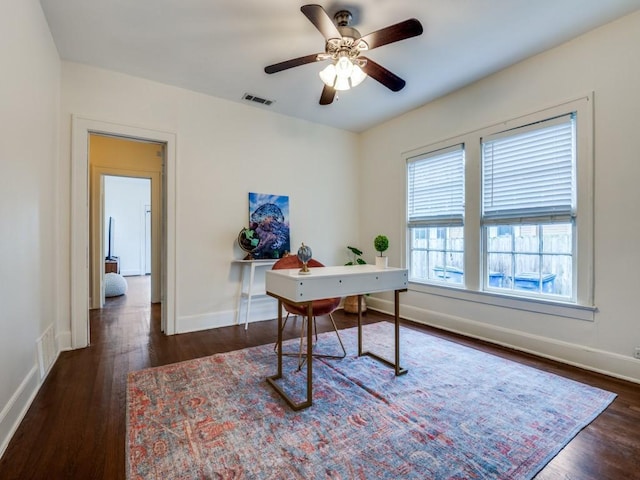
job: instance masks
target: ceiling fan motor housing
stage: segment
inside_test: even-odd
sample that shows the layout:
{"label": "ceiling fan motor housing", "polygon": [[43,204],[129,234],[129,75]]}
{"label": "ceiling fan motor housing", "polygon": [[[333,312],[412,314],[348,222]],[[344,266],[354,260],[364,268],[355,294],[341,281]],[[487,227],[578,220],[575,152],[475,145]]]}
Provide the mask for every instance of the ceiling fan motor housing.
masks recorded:
{"label": "ceiling fan motor housing", "polygon": [[336,12],[334,16],[334,19],[337,26],[346,26],[350,25],[353,18],[351,12],[347,10],[341,10],[337,12]]}

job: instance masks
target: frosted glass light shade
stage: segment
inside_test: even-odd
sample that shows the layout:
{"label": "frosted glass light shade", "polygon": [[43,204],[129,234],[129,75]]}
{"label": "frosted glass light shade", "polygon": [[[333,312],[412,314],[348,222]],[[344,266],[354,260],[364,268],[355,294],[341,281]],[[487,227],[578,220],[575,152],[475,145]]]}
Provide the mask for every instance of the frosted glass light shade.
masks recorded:
{"label": "frosted glass light shade", "polygon": [[339,91],[345,91],[360,84],[367,76],[361,68],[357,64],[353,64],[349,58],[345,57],[340,57],[336,63],[332,63],[326,66],[323,70],[318,73],[324,84]]}
{"label": "frosted glass light shade", "polygon": [[354,87],[360,84],[367,76],[364,72],[358,65],[354,65],[352,73],[350,79],[351,83],[351,87]]}
{"label": "frosted glass light shade", "polygon": [[342,91],[348,90],[351,88],[349,83],[349,79],[348,77],[344,77],[337,76],[336,81],[333,87],[335,90]]}
{"label": "frosted glass light shade", "polygon": [[336,73],[339,78],[345,78],[345,79],[350,77],[353,71],[353,64],[348,57],[343,56],[338,59],[335,66]]}
{"label": "frosted glass light shade", "polygon": [[325,68],[318,73],[321,79],[326,85],[331,87],[335,84],[336,76],[337,76],[336,71],[334,64],[330,64]]}

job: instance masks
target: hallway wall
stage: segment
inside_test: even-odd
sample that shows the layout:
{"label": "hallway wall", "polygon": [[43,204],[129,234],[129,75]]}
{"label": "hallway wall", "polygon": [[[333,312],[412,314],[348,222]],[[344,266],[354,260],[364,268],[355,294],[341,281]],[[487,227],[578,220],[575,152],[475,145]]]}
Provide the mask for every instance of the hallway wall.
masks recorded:
{"label": "hallway wall", "polygon": [[[60,261],[59,252],[64,248],[60,241],[57,197],[60,90],[60,60],[38,0],[7,0],[0,3],[0,31],[2,35],[0,46],[0,64],[3,70],[0,79],[0,124],[2,128],[0,143],[0,160],[2,168],[0,179],[0,310],[0,453],[4,451],[7,442],[57,354],[55,326],[61,315],[59,300],[60,286],[56,281],[58,272],[69,268]],[[43,335],[46,343],[45,354],[40,366],[38,344],[42,343]]]}

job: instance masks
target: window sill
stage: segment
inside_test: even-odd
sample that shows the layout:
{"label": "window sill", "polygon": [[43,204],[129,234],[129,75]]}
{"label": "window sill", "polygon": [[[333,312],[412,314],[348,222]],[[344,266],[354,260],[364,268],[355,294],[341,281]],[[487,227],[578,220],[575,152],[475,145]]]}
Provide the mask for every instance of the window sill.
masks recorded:
{"label": "window sill", "polygon": [[491,292],[483,292],[467,290],[461,287],[447,286],[409,282],[408,290],[465,301],[519,310],[563,317],[587,321],[594,321],[597,308],[593,306],[587,306],[545,299],[526,298]]}

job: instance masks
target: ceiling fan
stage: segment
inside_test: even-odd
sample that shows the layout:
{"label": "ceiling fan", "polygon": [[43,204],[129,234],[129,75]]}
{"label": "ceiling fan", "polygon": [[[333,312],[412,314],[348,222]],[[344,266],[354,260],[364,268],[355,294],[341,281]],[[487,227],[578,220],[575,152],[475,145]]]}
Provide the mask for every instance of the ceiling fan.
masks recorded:
{"label": "ceiling fan", "polygon": [[367,51],[385,45],[420,35],[423,31],[421,23],[415,19],[409,19],[363,36],[354,28],[349,26],[353,16],[348,10],[339,10],[334,16],[335,24],[323,8],[315,3],[300,7],[302,12],[326,39],[325,52],[303,56],[267,66],[264,70],[268,75],[291,68],[315,62],[329,60],[330,64],[319,73],[324,85],[319,103],[323,105],[331,104],[338,90],[347,90],[359,84],[368,76],[395,92],[404,88],[406,82],[395,74],[361,54]]}

